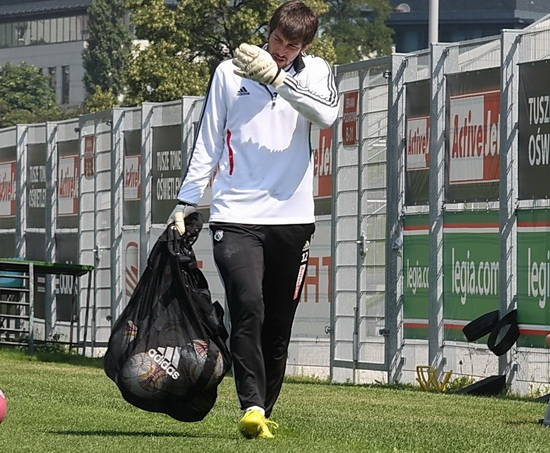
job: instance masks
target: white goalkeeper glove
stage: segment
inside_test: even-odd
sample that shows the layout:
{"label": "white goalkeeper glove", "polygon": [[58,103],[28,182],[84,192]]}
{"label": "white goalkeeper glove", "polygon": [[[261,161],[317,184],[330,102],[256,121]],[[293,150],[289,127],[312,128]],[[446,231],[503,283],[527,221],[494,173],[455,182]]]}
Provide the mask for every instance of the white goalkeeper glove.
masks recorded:
{"label": "white goalkeeper glove", "polygon": [[168,224],[172,224],[178,231],[182,236],[185,232],[185,218],[191,214],[197,211],[195,206],[181,202],[176,205],[171,214],[167,222]]}
{"label": "white goalkeeper glove", "polygon": [[243,42],[235,51],[235,57],[232,63],[240,69],[234,71],[235,74],[245,78],[251,79],[266,85],[271,85],[277,89],[284,81],[286,77],[286,72],[278,67],[277,63],[273,59],[271,55],[266,51],[257,46],[254,46]]}

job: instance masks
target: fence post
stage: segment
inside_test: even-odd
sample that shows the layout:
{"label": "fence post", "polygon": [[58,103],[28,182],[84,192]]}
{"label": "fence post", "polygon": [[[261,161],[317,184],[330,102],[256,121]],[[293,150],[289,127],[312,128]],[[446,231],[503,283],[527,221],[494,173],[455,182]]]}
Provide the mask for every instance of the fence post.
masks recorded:
{"label": "fence post", "polygon": [[445,111],[444,107],[446,98],[445,65],[448,52],[443,45],[433,44],[431,48],[431,82],[430,129],[429,147],[430,151],[429,186],[429,280],[429,323],[428,346],[428,361],[431,366],[440,371],[444,365],[443,354],[443,335],[444,331],[443,320],[443,214],[444,192],[445,146]]}
{"label": "fence post", "polygon": [[140,261],[140,269],[146,268],[149,251],[149,241],[151,233],[152,222],[151,218],[152,214],[152,197],[151,193],[152,189],[152,136],[153,130],[152,125],[154,104],[150,103],[143,103],[142,108],[141,119],[142,123],[141,130],[142,130],[141,143],[141,186],[142,188],[140,206],[140,243],[139,247]]}
{"label": "fence post", "polygon": [[401,345],[403,338],[402,315],[403,278],[402,265],[402,216],[404,201],[404,183],[406,119],[405,114],[405,87],[406,75],[410,70],[409,65],[410,61],[406,56],[392,55],[390,67],[388,97],[387,171],[386,252],[386,330],[388,334],[386,340],[386,357],[385,361],[388,365],[388,382],[394,382],[398,380],[403,362]]}
{"label": "fence post", "polygon": [[[500,228],[500,251],[499,268],[500,306],[501,316],[516,306],[517,248],[516,240],[517,226],[515,211],[518,196],[517,183],[517,161],[514,157],[514,151],[517,147],[517,138],[518,104],[516,100],[519,89],[519,73],[518,69],[519,55],[519,32],[515,30],[503,30],[501,34],[501,66],[500,141],[500,184],[499,188]],[[513,379],[513,369],[509,369],[510,352],[499,357],[499,374],[506,374],[507,368],[509,372],[508,383]]]}
{"label": "fence post", "polygon": [[26,247],[25,232],[27,229],[27,173],[27,148],[28,126],[18,125],[16,127],[16,163],[18,175],[16,179],[16,206],[24,208],[16,210],[15,243],[15,254],[19,257],[26,257],[27,252]]}

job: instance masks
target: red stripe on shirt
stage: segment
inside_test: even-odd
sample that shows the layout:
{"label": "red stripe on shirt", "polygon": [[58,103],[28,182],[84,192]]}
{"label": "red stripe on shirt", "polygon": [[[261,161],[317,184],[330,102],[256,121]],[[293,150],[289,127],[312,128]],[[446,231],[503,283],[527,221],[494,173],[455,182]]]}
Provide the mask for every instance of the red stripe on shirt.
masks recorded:
{"label": "red stripe on shirt", "polygon": [[229,167],[229,175],[233,175],[234,165],[234,157],[230,142],[231,140],[231,131],[228,130],[226,136],[226,141],[228,149]]}

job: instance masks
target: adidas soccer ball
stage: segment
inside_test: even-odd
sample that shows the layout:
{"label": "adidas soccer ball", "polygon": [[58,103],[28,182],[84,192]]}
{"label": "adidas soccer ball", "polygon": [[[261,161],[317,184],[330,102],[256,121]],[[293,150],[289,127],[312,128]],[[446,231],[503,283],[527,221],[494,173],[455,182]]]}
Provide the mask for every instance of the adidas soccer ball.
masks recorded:
{"label": "adidas soccer ball", "polygon": [[128,320],[126,324],[125,328],[123,332],[123,346],[125,350],[131,342],[136,339],[138,331],[138,327],[132,320]]}
{"label": "adidas soccer ball", "polygon": [[129,348],[130,344],[137,338],[138,330],[138,326],[131,320],[127,320],[124,326],[121,327],[112,341],[109,342],[109,347],[110,351],[114,357],[119,357],[123,355]]}
{"label": "adidas soccer ball", "polygon": [[161,365],[154,360],[148,352],[141,352],[130,357],[122,368],[120,374],[122,382],[127,389],[136,396],[147,399],[151,399],[160,400],[166,397],[169,386],[172,379]]}
{"label": "adidas soccer ball", "polygon": [[[184,350],[186,362],[186,374],[191,382],[196,382],[200,377],[206,362],[208,354],[208,343],[203,340],[197,339],[188,344]],[[224,368],[224,362],[222,354],[218,351],[216,362],[212,376],[206,387],[219,383],[223,376]]]}
{"label": "adidas soccer ball", "polygon": [[7,409],[7,404],[5,396],[0,388],[0,422],[1,424],[4,420],[6,415]]}

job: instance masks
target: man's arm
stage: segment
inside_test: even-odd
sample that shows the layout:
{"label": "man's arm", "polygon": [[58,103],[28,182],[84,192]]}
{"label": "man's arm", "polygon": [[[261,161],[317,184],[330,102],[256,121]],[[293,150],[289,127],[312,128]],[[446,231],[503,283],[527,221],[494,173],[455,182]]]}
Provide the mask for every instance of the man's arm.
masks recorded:
{"label": "man's arm", "polygon": [[338,112],[338,96],[332,70],[326,61],[318,57],[310,57],[306,67],[300,74],[294,77],[288,74],[281,85],[277,89],[278,94],[286,100],[299,112],[310,121],[322,128],[327,128],[331,126],[337,118]]}
{"label": "man's arm", "polygon": [[191,158],[178,194],[179,200],[195,205],[199,203],[213,171],[216,167],[223,151],[223,142],[226,113],[226,106],[223,95],[223,83],[220,70],[216,70],[211,81],[205,98],[198,129],[198,133],[193,148]]}
{"label": "man's arm", "polygon": [[335,121],[338,111],[338,96],[331,68],[324,59],[316,57],[308,57],[307,66],[301,71],[297,77],[293,77],[278,67],[272,57],[266,50],[243,42],[235,51],[235,57],[232,61],[236,68],[233,72],[241,77],[245,77],[266,85],[272,85],[282,97],[288,101],[294,108],[310,121],[324,128],[330,127]]}

